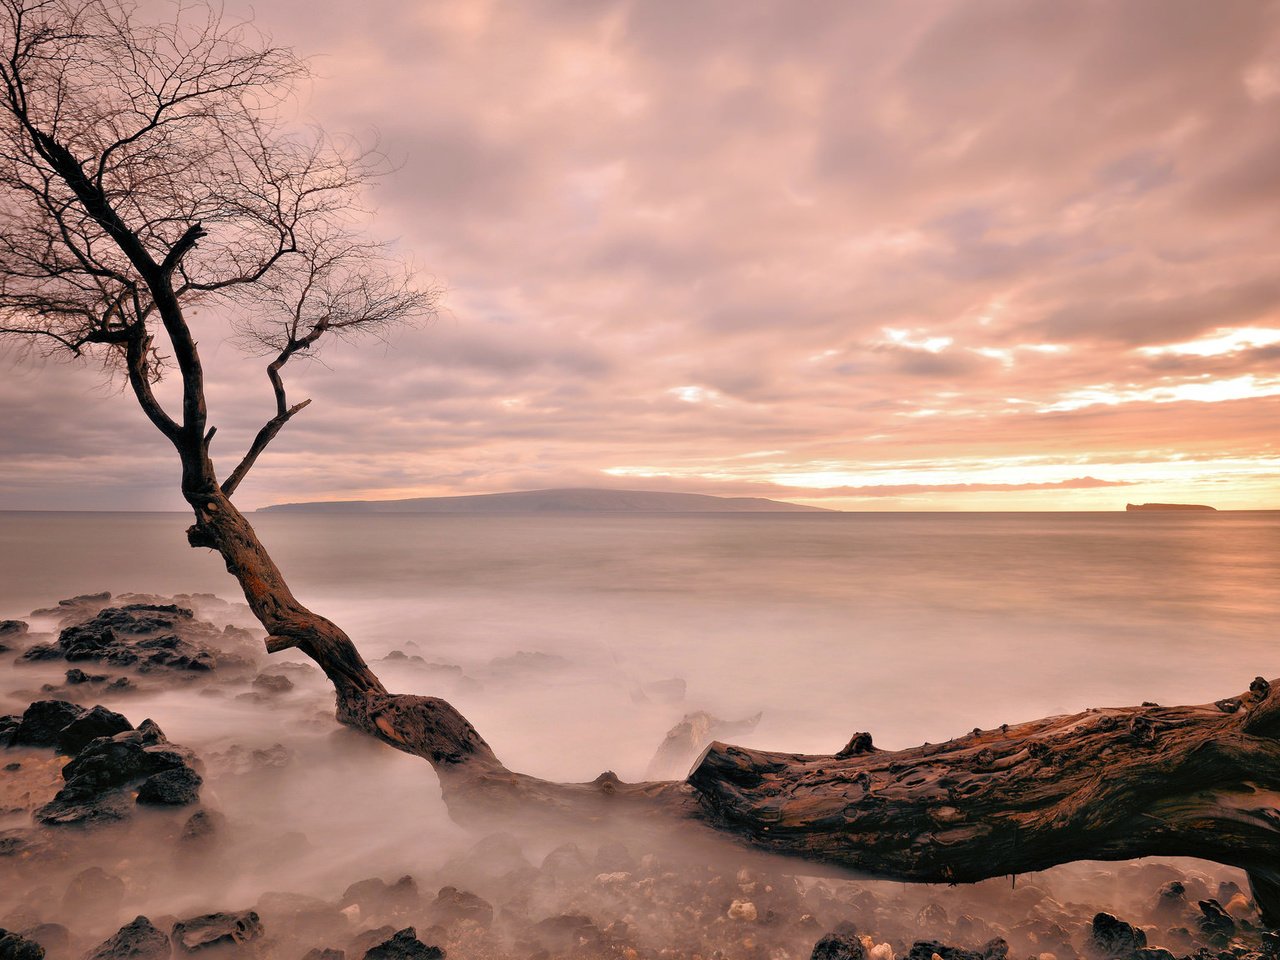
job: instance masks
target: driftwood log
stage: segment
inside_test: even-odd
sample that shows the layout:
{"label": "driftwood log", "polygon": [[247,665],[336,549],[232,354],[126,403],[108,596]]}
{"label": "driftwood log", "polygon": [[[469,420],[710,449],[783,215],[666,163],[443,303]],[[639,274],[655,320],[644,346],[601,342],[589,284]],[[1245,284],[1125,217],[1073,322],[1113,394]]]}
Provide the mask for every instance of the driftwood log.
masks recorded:
{"label": "driftwood log", "polygon": [[[10,0],[0,5],[0,180],[10,199],[0,269],[0,334],[64,349],[74,356],[95,348],[122,367],[139,406],[179,455],[182,494],[195,514],[188,541],[218,551],[267,633],[268,651],[296,648],[318,663],[335,687],[339,720],[434,765],[452,815],[463,821],[503,815],[587,821],[634,815],[662,828],[715,831],[764,850],[906,881],[967,882],[1084,859],[1114,860],[1155,854],[1199,857],[1246,869],[1266,920],[1280,922],[1280,692],[1260,678],[1241,696],[1201,706],[1105,709],[970,733],[945,743],[886,753],[862,733],[830,757],[772,753],[712,743],[686,780],[625,784],[608,772],[584,785],[549,782],[508,770],[469,722],[443,699],[389,693],[340,627],[302,605],[231,497],[277,433],[306,403],[288,403],[281,368],[336,331],[378,330],[425,305],[426,297],[379,277],[377,247],[342,239],[345,203],[358,197],[363,167],[273,132],[269,97],[248,95],[285,84],[301,69],[277,49],[256,49],[212,18],[192,34],[131,25],[132,7],[108,0],[56,4]],[[256,341],[276,354],[267,371],[276,410],[223,481],[211,457],[203,361],[187,313],[191,303],[243,288],[241,304],[284,307],[283,319],[255,329]],[[160,372],[158,337],[182,382],[180,410],[167,410],[151,389]],[[137,88],[157,98],[140,111],[130,92]]]}

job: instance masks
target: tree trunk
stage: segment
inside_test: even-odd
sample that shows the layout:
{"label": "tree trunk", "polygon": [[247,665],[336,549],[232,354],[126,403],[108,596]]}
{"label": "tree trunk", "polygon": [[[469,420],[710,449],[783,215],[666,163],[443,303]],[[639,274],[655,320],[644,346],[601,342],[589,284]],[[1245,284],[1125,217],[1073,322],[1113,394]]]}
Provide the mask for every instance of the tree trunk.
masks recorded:
{"label": "tree trunk", "polygon": [[590,783],[558,784],[508,770],[467,720],[443,699],[388,693],[342,630],[298,603],[247,521],[220,492],[191,498],[199,520],[188,532],[191,544],[218,549],[268,634],[269,651],[296,647],[319,664],[336,688],[338,719],[435,766],[451,815],[461,822],[487,824],[509,819],[589,823],[627,816],[671,829],[714,830],[766,851],[803,858],[882,878],[919,882],[970,882],[1084,859],[1117,860],[1153,855],[1198,857],[1248,870],[1257,902],[1269,923],[1280,922],[1280,695],[1260,677],[1244,695],[1201,706],[1102,709],[966,734],[949,742],[897,751],[878,751],[867,734],[857,734],[839,754],[815,756],[769,752],[713,743],[686,780],[625,784],[608,771]]}

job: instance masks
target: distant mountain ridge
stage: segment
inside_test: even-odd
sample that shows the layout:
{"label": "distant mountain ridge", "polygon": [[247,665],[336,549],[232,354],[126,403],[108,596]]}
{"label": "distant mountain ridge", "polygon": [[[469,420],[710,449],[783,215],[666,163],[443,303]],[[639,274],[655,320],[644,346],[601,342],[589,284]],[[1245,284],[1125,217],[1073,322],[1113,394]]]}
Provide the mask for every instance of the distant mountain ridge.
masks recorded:
{"label": "distant mountain ridge", "polygon": [[438,514],[619,512],[626,513],[694,513],[839,512],[816,507],[756,497],[721,497],[703,494],[587,488],[565,488],[491,494],[419,498],[378,501],[363,500],[286,503],[263,507],[255,512],[376,513],[434,513]]}
{"label": "distant mountain ridge", "polygon": [[1216,512],[1216,508],[1212,506],[1197,504],[1163,503],[1150,503],[1138,504],[1128,503],[1125,510],[1129,512],[1158,511],[1201,511]]}

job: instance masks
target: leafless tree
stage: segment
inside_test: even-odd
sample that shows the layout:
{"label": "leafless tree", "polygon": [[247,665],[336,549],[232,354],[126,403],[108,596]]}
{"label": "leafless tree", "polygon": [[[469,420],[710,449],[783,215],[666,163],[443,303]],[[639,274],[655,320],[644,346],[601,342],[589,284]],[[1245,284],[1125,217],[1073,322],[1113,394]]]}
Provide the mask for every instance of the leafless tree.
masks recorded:
{"label": "leafless tree", "polygon": [[[181,491],[195,514],[188,541],[219,552],[267,632],[268,651],[297,647],[319,664],[336,687],[339,719],[434,764],[452,813],[462,819],[496,814],[594,820],[627,813],[675,829],[714,830],[765,848],[910,881],[970,881],[1081,858],[1118,859],[1157,853],[1205,857],[1247,868],[1267,917],[1280,922],[1280,694],[1261,678],[1242,696],[1199,707],[1143,707],[1095,711],[967,734],[947,743],[894,752],[877,751],[864,733],[831,757],[768,753],[713,743],[687,780],[625,784],[608,772],[589,784],[557,784],[509,771],[459,711],[440,699],[388,693],[341,628],[300,604],[231,497],[266,447],[307,401],[289,404],[282,370],[332,337],[357,336],[430,314],[436,298],[360,232],[361,188],[380,171],[376,157],[286,122],[288,95],[307,69],[296,57],[208,7],[181,6],[168,22],[144,23],[124,0],[0,0],[0,80],[4,81],[0,161],[0,332],[35,349],[102,360],[122,370],[142,410],[174,447],[182,463]],[[266,353],[275,409],[235,467],[221,480],[211,457],[202,360],[188,310],[199,302],[233,311],[241,341]],[[181,411],[166,410],[152,388],[170,367],[181,377]]]}

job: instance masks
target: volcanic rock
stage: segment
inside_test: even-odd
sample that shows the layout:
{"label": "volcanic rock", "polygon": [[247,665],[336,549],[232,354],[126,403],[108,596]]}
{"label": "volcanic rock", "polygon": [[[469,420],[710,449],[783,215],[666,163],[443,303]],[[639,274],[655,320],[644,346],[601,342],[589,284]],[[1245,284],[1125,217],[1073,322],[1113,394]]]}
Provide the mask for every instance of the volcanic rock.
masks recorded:
{"label": "volcanic rock", "polygon": [[156,928],[146,916],[139,916],[121,928],[118,932],[87,954],[84,960],[167,960],[172,952],[169,937]]}
{"label": "volcanic rock", "polygon": [[257,913],[252,911],[242,911],[202,915],[180,921],[173,926],[172,937],[175,944],[186,952],[193,952],[218,945],[243,943],[255,940],[263,935],[263,928]]}

